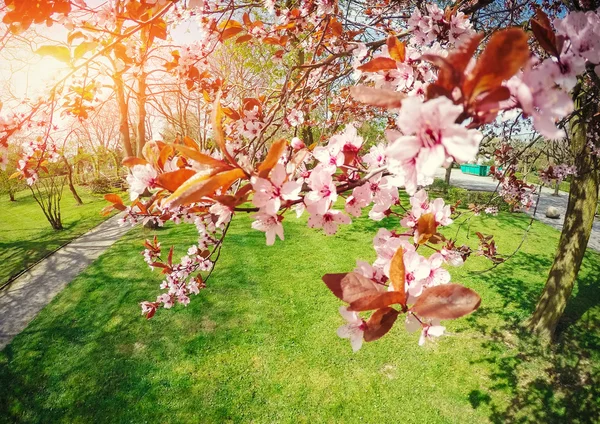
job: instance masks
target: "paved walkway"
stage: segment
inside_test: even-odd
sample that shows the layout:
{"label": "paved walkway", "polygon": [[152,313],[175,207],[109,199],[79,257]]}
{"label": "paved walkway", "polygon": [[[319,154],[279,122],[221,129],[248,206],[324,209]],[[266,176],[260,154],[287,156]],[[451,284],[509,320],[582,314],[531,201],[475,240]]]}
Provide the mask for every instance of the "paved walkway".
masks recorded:
{"label": "paved walkway", "polygon": [[130,226],[121,227],[117,224],[120,214],[109,219],[82,236],[71,242],[34,266],[15,280],[6,288],[0,291],[0,351],[34,319],[37,314],[69,283],[86,268],[109,247],[129,230]]}
{"label": "paved walkway", "polygon": [[[535,216],[536,219],[560,230],[562,230],[569,194],[566,192],[559,191],[559,196],[553,196],[554,190],[543,186]],[[464,174],[458,169],[452,169],[450,184],[470,190],[494,191],[498,183],[490,177],[482,177],[468,174]],[[592,233],[588,245],[589,248],[600,251],[600,222],[597,218],[593,224]],[[545,216],[546,211],[549,206],[554,206],[559,210],[561,215],[559,219],[550,219]],[[439,169],[435,176],[443,179],[445,175],[445,169]],[[528,214],[533,214],[534,208],[532,207]]]}

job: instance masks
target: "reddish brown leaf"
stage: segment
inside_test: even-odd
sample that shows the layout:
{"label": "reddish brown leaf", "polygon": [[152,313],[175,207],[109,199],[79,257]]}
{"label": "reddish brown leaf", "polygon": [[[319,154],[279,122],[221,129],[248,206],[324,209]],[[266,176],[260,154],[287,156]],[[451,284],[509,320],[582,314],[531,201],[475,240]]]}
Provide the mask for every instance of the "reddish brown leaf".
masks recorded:
{"label": "reddish brown leaf", "polygon": [[416,233],[418,233],[415,241],[420,244],[424,244],[435,234],[437,229],[437,225],[435,221],[435,215],[432,213],[428,213],[421,216],[417,222]]}
{"label": "reddish brown leaf", "polygon": [[207,155],[183,145],[173,145],[174,148],[181,153],[187,158],[193,160],[197,162],[201,165],[207,166],[209,168],[217,170],[231,169],[230,165],[220,160]]}
{"label": "reddish brown leaf", "polygon": [[350,303],[348,310],[353,311],[367,311],[382,308],[394,304],[401,304],[406,301],[405,293],[393,291],[387,291],[385,292],[380,292],[366,295]]}
{"label": "reddish brown leaf", "polygon": [[366,63],[358,67],[357,69],[364,72],[375,72],[385,70],[391,70],[397,68],[396,61],[390,58],[382,57],[377,57]]}
{"label": "reddish brown leaf", "polygon": [[224,115],[232,119],[233,120],[239,120],[240,118],[240,114],[236,111],[231,108],[227,107],[221,109]]}
{"label": "reddish brown leaf", "polygon": [[474,291],[468,288],[458,284],[446,284],[425,289],[410,310],[422,318],[439,319],[456,319],[472,312],[479,308],[481,300],[480,296]]}
{"label": "reddish brown leaf", "polygon": [[222,172],[213,176],[209,174],[202,174],[198,173],[186,181],[173,193],[166,199],[165,204],[172,206],[176,206],[184,204],[188,204],[200,201],[207,197],[214,196],[217,190],[223,188],[227,188],[237,179],[245,177],[243,170],[239,168],[234,169]]}
{"label": "reddish brown leaf", "polygon": [[260,177],[266,178],[271,170],[277,163],[285,151],[287,147],[287,142],[284,138],[274,142],[271,146],[264,161],[260,164],[258,168],[258,172]]}
{"label": "reddish brown leaf", "polygon": [[400,108],[402,101],[406,96],[402,93],[391,90],[380,89],[359,85],[350,88],[350,92],[353,98],[357,101],[374,106],[389,108]]}
{"label": "reddish brown leaf", "polygon": [[405,306],[406,302],[405,279],[405,269],[403,256],[404,250],[400,247],[395,253],[391,261],[390,268],[390,278],[392,286],[395,292],[401,293],[404,297],[400,303]]}
{"label": "reddish brown leaf", "polygon": [[271,45],[279,45],[279,38],[273,37],[266,37],[262,40],[263,42],[263,43]]}
{"label": "reddish brown leaf", "polygon": [[333,35],[337,36],[338,37],[342,35],[343,31],[343,27],[342,25],[336,18],[332,17],[329,22],[329,27]]}
{"label": "reddish brown leaf", "polygon": [[162,187],[172,192],[176,191],[183,183],[193,176],[196,175],[196,171],[191,169],[183,168],[172,172],[168,172],[160,174],[157,179],[157,183]]}
{"label": "reddish brown leaf", "polygon": [[492,91],[484,97],[478,102],[478,109],[486,107],[491,104],[496,104],[503,101],[510,99],[510,91],[507,87],[503,86],[499,86],[498,88]]}
{"label": "reddish brown leaf", "polygon": [[242,19],[245,26],[246,25],[248,27],[252,25],[252,22],[250,18],[248,13],[246,11],[243,15]]}
{"label": "reddish brown leaf", "polygon": [[183,144],[188,147],[197,151],[199,151],[199,148],[198,143],[197,143],[191,138],[187,136],[184,136],[183,139]]}
{"label": "reddish brown leaf", "polygon": [[236,39],[236,43],[243,43],[248,41],[252,39],[254,37],[250,34],[246,34],[241,36]]}
{"label": "reddish brown leaf", "polygon": [[125,205],[121,203],[114,203],[105,207],[101,210],[100,214],[104,216],[108,215],[111,212],[116,209],[117,210],[122,211],[126,209]]}
{"label": "reddish brown leaf", "polygon": [[531,19],[531,27],[536,39],[540,45],[547,53],[559,58],[560,52],[558,49],[558,45],[555,34],[547,15],[539,7],[536,11],[536,17]]}
{"label": "reddish brown leaf", "polygon": [[527,34],[519,28],[510,28],[494,33],[487,44],[485,49],[478,59],[474,69],[470,74],[463,87],[463,94],[468,99],[473,99],[483,93],[491,91],[501,85],[503,81],[510,79],[529,59],[530,53],[527,41]]}
{"label": "reddish brown leaf", "polygon": [[173,147],[169,145],[165,145],[167,146],[162,147],[160,153],[157,165],[163,170],[166,163],[169,159],[169,157],[173,155],[174,151]]}
{"label": "reddish brown leaf", "polygon": [[365,341],[368,342],[374,341],[380,338],[388,332],[393,326],[399,314],[398,310],[388,307],[377,310],[372,314],[367,322],[367,328],[364,332],[363,336]]}
{"label": "reddish brown leaf", "polygon": [[167,260],[168,265],[171,267],[172,265],[172,261],[174,249],[174,246],[170,246],[172,247],[170,248]]}
{"label": "reddish brown leaf", "polygon": [[155,141],[150,141],[145,143],[142,149],[142,154],[148,163],[153,165],[157,165],[159,159],[160,153],[160,149]]}
{"label": "reddish brown leaf", "polygon": [[132,209],[137,206],[142,214],[147,215],[149,214],[147,207],[138,199],[136,199],[131,205],[131,207]]}
{"label": "reddish brown leaf", "polygon": [[392,35],[387,38],[386,42],[388,50],[390,57],[396,61],[403,62],[405,61],[405,50],[406,52],[405,44],[398,40],[397,36]]}
{"label": "reddish brown leaf", "polygon": [[145,165],[149,162],[141,158],[130,156],[131,157],[127,157],[122,160],[122,165],[131,168],[136,165]]}
{"label": "reddish brown leaf", "polygon": [[104,196],[105,200],[106,200],[114,204],[123,204],[123,201],[119,195],[110,193],[112,194],[105,194]]}
{"label": "reddish brown leaf", "polygon": [[228,39],[233,37],[238,34],[243,30],[243,28],[237,27],[231,27],[224,30],[223,31],[221,35],[221,41],[224,41]]}
{"label": "reddish brown leaf", "polygon": [[451,92],[454,87],[462,85],[462,81],[464,77],[464,72],[470,61],[475,53],[478,46],[483,38],[483,34],[479,33],[474,33],[457,48],[449,53],[448,57],[443,57],[429,54],[423,55],[421,59],[429,62],[439,68],[438,76],[434,86],[441,87],[447,92]]}
{"label": "reddish brown leaf", "polygon": [[222,117],[223,113],[220,105],[221,91],[219,91],[214,102],[213,106],[213,110],[211,118],[211,121],[214,134],[214,138],[217,145],[223,154],[228,160],[231,164],[236,164],[235,160],[230,154],[226,148],[226,140],[224,131],[222,125]]}
{"label": "reddish brown leaf", "polygon": [[360,274],[353,272],[348,273],[338,274],[327,274],[322,277],[322,279],[335,296],[344,301],[350,303],[367,295],[380,293],[385,288]]}

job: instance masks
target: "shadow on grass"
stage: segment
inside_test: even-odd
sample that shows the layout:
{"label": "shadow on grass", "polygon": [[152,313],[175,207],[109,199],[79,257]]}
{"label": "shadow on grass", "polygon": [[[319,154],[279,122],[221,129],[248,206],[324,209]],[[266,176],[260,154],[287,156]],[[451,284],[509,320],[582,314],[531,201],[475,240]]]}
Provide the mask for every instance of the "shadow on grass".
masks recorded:
{"label": "shadow on grass", "polygon": [[[140,422],[140,416],[153,416],[160,422],[167,422],[182,411],[194,411],[194,396],[182,398],[182,388],[171,385],[189,386],[196,383],[188,372],[179,379],[164,373],[165,359],[174,349],[183,351],[191,357],[201,357],[209,351],[212,356],[229,352],[247,343],[256,343],[256,338],[269,332],[270,322],[252,307],[261,303],[259,276],[247,274],[243,265],[227,272],[226,278],[218,277],[219,271],[215,271],[214,284],[219,286],[218,300],[212,303],[209,292],[201,292],[188,307],[170,314],[166,310],[147,323],[140,316],[137,302],[157,287],[155,274],[149,282],[150,273],[132,276],[126,272],[115,272],[115,257],[133,247],[127,244],[123,251],[101,257],[91,271],[72,288],[68,300],[57,298],[60,306],[54,305],[53,310],[60,312],[52,316],[46,315],[22,332],[0,355],[0,422]],[[237,403],[229,400],[240,393],[225,384],[209,394],[219,406],[219,414],[226,420],[236,416]],[[174,393],[178,394],[177,402],[165,401]],[[227,299],[235,295],[238,301],[233,305]],[[172,370],[178,369],[174,362]]]}
{"label": "shadow on grass", "polygon": [[27,268],[58,248],[84,233],[86,231],[75,232],[81,220],[76,220],[63,225],[63,230],[56,231],[49,226],[43,232],[36,234],[34,239],[26,240],[20,240],[0,242],[0,263],[2,263],[2,272],[0,275],[0,285],[9,280]]}
{"label": "shadow on grass", "polygon": [[[485,404],[491,408],[490,420],[495,423],[599,423],[600,418],[600,338],[597,331],[600,326],[600,294],[598,276],[600,257],[588,253],[577,282],[576,290],[557,329],[556,340],[552,346],[544,346],[524,330],[522,323],[533,312],[541,289],[513,277],[517,271],[544,272],[550,267],[551,260],[520,252],[511,262],[503,265],[489,282],[503,298],[502,308],[492,309],[481,308],[476,317],[468,317],[469,322],[485,336],[482,345],[491,355],[476,362],[486,362],[492,371],[489,376],[492,382],[487,391],[474,390],[469,393],[469,400],[473,408],[478,408]],[[508,393],[512,399],[509,403],[496,402],[494,398],[504,396]]]}

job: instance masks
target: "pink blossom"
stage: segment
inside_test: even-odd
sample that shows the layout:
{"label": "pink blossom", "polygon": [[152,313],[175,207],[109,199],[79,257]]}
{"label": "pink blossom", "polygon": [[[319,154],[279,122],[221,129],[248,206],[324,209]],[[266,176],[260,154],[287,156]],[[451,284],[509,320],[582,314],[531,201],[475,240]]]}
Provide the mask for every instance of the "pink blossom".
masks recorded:
{"label": "pink blossom", "polygon": [[508,81],[507,85],[513,97],[526,116],[531,116],[536,130],[547,138],[554,139],[564,138],[565,134],[563,130],[559,130],[554,123],[565,116],[573,110],[573,102],[567,93],[555,86],[552,66],[540,66],[534,67],[530,64],[520,75],[515,76]]}
{"label": "pink blossom", "polygon": [[359,317],[358,313],[351,311],[345,306],[341,306],[339,311],[342,316],[348,323],[338,328],[337,333],[338,337],[349,339],[354,352],[357,352],[362,347],[364,331],[365,331],[367,327],[365,321]]}
{"label": "pink blossom", "polygon": [[374,266],[383,269],[384,274],[389,277],[390,264],[392,259],[398,248],[402,247],[405,252],[415,250],[414,246],[409,242],[407,236],[399,236],[392,233],[388,229],[381,228],[378,232],[374,239],[374,247],[377,254],[377,258],[374,263]]}
{"label": "pink blossom", "polygon": [[224,224],[228,223],[231,219],[233,213],[233,209],[218,202],[210,206],[209,211],[210,213],[217,216],[218,218],[215,226],[219,227]]}
{"label": "pink blossom", "polygon": [[585,71],[585,59],[570,52],[560,56],[560,62],[556,62],[553,60],[547,60],[543,62],[552,68],[550,71],[555,82],[565,90],[569,91],[574,88],[577,82],[577,76]]}
{"label": "pink blossom", "polygon": [[374,213],[370,215],[371,219],[379,220],[383,218],[383,212],[387,211],[398,199],[398,189],[393,185],[388,177],[382,177],[382,174],[377,174],[371,178],[368,182],[361,186],[357,187],[353,190],[353,195],[357,200],[358,203],[365,206],[375,201]]}
{"label": "pink blossom", "polygon": [[345,207],[345,211],[351,215],[355,217],[360,217],[362,214],[362,208],[366,207],[369,203],[364,203],[362,200],[357,198],[350,194],[346,200]]}
{"label": "pink blossom", "polygon": [[383,283],[386,277],[385,277],[382,269],[371,265],[367,262],[359,260],[356,260],[357,266],[354,271],[368,278],[380,283]]}
{"label": "pink blossom", "polygon": [[142,315],[146,316],[148,319],[152,317],[155,313],[157,307],[155,303],[154,303],[146,301],[140,303],[140,304],[142,311]]}
{"label": "pink blossom", "polygon": [[343,224],[351,224],[351,219],[340,211],[334,210],[330,210],[323,215],[319,214],[313,214],[309,217],[308,222],[308,226],[311,228],[322,228],[326,235],[332,235],[336,233],[338,225]]}
{"label": "pink blossom", "polygon": [[363,139],[360,135],[359,137],[356,127],[351,123],[345,126],[345,128],[343,132],[336,134],[330,138],[328,146],[332,146],[339,147],[340,151],[347,152],[358,152],[363,144]]}
{"label": "pink blossom", "polygon": [[369,169],[374,169],[379,168],[385,165],[386,161],[386,157],[385,152],[386,146],[382,142],[370,148],[369,153],[365,154],[362,158],[365,163]]}
{"label": "pink blossom", "polygon": [[424,103],[419,98],[407,98],[404,102],[396,121],[400,131],[388,131],[386,135],[391,143],[387,149],[385,154],[399,162],[400,171],[404,173],[406,188],[410,195],[415,191],[419,178],[419,174],[431,177],[439,167],[453,160],[461,163],[473,159],[477,152],[482,133],[475,130],[469,130],[454,122],[462,112],[462,107],[454,104],[447,97],[439,97]]}
{"label": "pink blossom", "polygon": [[298,150],[302,149],[306,147],[304,142],[299,138],[298,137],[294,137],[291,141],[291,145],[294,150]]}
{"label": "pink blossom", "polygon": [[444,226],[450,225],[453,221],[450,217],[452,212],[450,206],[445,204],[444,200],[440,198],[435,199],[433,202],[429,202],[427,193],[424,189],[420,189],[415,195],[411,196],[410,201],[412,208],[401,221],[401,225],[408,228],[412,228],[416,227],[418,219],[423,215],[429,213],[434,214],[436,224]]}
{"label": "pink blossom", "polygon": [[344,164],[344,155],[341,150],[342,146],[335,144],[330,143],[327,147],[322,146],[316,147],[313,152],[313,156],[319,161],[321,165],[327,172],[330,175],[334,173],[338,167]]}
{"label": "pink blossom", "polygon": [[174,306],[174,303],[171,295],[167,293],[164,293],[157,297],[157,302],[163,303],[163,307],[166,309],[169,309]]}
{"label": "pink blossom", "polygon": [[283,227],[277,216],[271,215],[264,212],[260,212],[254,215],[254,221],[252,224],[252,228],[266,233],[266,239],[269,246],[273,245],[277,236],[282,240],[284,240],[284,236]]}
{"label": "pink blossom", "polygon": [[301,184],[294,181],[284,182],[287,176],[284,165],[277,163],[271,172],[270,176],[270,180],[258,177],[253,177],[252,182],[255,193],[252,200],[254,205],[260,208],[270,215],[275,215],[280,208],[282,200],[296,200],[300,198],[298,195],[301,189]]}
{"label": "pink blossom", "polygon": [[452,266],[456,267],[461,266],[463,265],[464,261],[460,253],[455,251],[456,250],[448,250],[444,248],[440,250],[440,253],[443,257],[446,263],[447,263]]}
{"label": "pink blossom", "polygon": [[440,253],[436,252],[428,258],[430,272],[426,279],[425,287],[431,287],[449,283],[451,278],[450,273],[445,269],[441,267],[445,261],[444,256]]}
{"label": "pink blossom", "polygon": [[588,12],[571,12],[565,17],[561,19],[555,19],[554,24],[558,34],[562,35],[569,39],[571,44],[571,50],[576,54],[581,56],[595,64],[600,63],[600,19],[597,12],[590,11]]}
{"label": "pink blossom", "polygon": [[404,260],[406,288],[409,294],[414,297],[418,297],[422,292],[427,279],[431,273],[431,269],[428,260],[415,251],[406,251],[403,256]]}
{"label": "pink blossom", "polygon": [[439,320],[434,320],[430,323],[421,323],[412,313],[408,313],[406,319],[405,326],[408,332],[413,332],[419,329],[422,329],[419,341],[419,345],[422,346],[425,344],[426,340],[442,336],[445,330],[444,326],[439,325]]}
{"label": "pink blossom", "polygon": [[445,205],[443,198],[436,198],[430,205],[428,212],[434,214],[436,224],[444,226],[452,225],[453,221],[450,217],[451,215],[451,209],[450,205]]}
{"label": "pink blossom", "polygon": [[287,116],[287,120],[289,124],[293,127],[296,127],[304,123],[304,116],[302,112],[296,109],[291,109]]}
{"label": "pink blossom", "polygon": [[310,214],[318,214],[323,215],[330,209],[331,205],[337,198],[337,190],[330,173],[323,166],[317,166],[311,173],[310,177],[308,179],[308,184],[311,189],[309,193],[306,194],[304,201]]}
{"label": "pink blossom", "polygon": [[494,206],[489,206],[484,209],[484,212],[487,214],[496,216],[498,213],[498,208]]}
{"label": "pink blossom", "polygon": [[127,181],[129,185],[130,199],[135,200],[148,189],[156,188],[158,173],[149,163],[144,165],[134,165],[132,168],[130,173],[127,177]]}

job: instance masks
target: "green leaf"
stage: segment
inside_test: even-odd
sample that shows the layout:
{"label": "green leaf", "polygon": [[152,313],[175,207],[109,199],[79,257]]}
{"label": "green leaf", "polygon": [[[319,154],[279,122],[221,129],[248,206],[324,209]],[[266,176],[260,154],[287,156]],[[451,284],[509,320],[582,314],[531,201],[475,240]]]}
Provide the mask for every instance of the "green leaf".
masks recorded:
{"label": "green leaf", "polygon": [[74,57],[75,59],[79,59],[83,57],[86,53],[94,50],[99,44],[98,42],[91,41],[89,42],[83,42],[76,47],[74,51]]}
{"label": "green leaf", "polygon": [[66,63],[70,63],[71,59],[70,51],[67,47],[63,46],[57,46],[45,45],[38,48],[35,53],[42,56],[51,56],[58,60]]}

